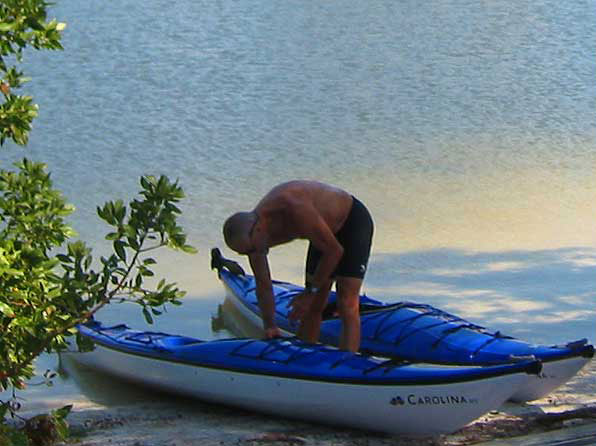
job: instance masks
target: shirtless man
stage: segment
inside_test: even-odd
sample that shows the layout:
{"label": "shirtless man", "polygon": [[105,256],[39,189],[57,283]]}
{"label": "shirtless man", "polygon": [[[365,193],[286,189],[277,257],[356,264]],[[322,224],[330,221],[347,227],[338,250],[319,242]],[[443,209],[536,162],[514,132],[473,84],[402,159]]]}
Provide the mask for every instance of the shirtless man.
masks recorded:
{"label": "shirtless man", "polygon": [[318,341],[322,316],[333,281],[335,281],[338,295],[338,309],[342,324],[342,330],[339,348],[356,352],[360,345],[360,329],[359,296],[370,253],[373,231],[372,219],[365,206],[347,192],[329,185],[313,181],[292,181],[275,186],[257,205],[252,211],[236,213],[227,219],[223,228],[224,237],[228,246],[239,254],[247,255],[256,280],[256,290],[266,338],[272,338],[281,335],[275,321],[275,305],[267,256],[269,248],[298,239],[307,239],[309,243],[306,265],[306,286],[304,292],[295,297],[291,305],[290,319],[302,321],[297,335],[305,341],[314,343]]}

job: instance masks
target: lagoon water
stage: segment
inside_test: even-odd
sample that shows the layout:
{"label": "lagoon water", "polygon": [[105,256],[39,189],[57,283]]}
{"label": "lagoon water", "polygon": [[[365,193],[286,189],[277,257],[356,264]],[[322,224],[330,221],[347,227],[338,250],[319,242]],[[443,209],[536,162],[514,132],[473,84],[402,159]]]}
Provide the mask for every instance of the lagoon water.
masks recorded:
{"label": "lagoon water", "polygon": [[[70,222],[99,256],[108,246],[103,237],[110,230],[96,217],[95,208],[110,199],[130,199],[138,190],[138,177],[147,173],[178,178],[185,191],[182,222],[199,254],[193,256],[163,252],[158,255],[159,273],[188,290],[187,305],[172,309],[154,327],[207,338],[226,335],[211,329],[211,319],[224,293],[209,265],[209,249],[222,244],[221,224],[232,211],[251,208],[274,184],[294,178],[316,179],[344,187],[366,203],[374,217],[377,231],[364,291],[380,299],[425,301],[484,325],[535,342],[554,343],[587,337],[595,342],[596,304],[596,1],[479,2],[470,0],[337,2],[201,1],[73,1],[61,0],[50,13],[66,25],[63,52],[25,53],[25,73],[33,78],[27,89],[41,107],[27,149],[5,146],[0,154],[3,167],[24,156],[46,162],[55,184],[77,208]],[[272,250],[270,258],[274,278],[301,282],[305,244],[300,241]],[[138,310],[117,308],[104,312],[105,319],[143,325]],[[66,394],[79,392],[66,376],[58,387]],[[56,394],[57,388],[39,391],[41,399]],[[43,358],[39,367],[54,366],[55,358]]]}

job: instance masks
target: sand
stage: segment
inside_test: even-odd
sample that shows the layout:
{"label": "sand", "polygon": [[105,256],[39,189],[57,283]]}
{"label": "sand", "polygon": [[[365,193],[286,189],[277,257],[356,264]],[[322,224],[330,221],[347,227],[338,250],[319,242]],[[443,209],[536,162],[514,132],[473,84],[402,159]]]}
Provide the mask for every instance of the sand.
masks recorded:
{"label": "sand", "polygon": [[[557,444],[596,444],[596,361],[592,360],[578,376],[546,398],[521,405],[507,403],[498,410],[484,416],[457,432],[436,438],[414,439],[332,427],[299,421],[273,417],[221,406],[163,396],[156,397],[157,401],[146,401],[129,404],[104,406],[96,404],[76,404],[68,419],[71,426],[72,437],[68,443],[83,446],[211,446],[228,445],[251,446],[311,445],[332,446],[383,446],[418,445],[455,446],[477,444],[488,446],[518,445],[529,446],[545,444],[546,440],[561,439]],[[580,442],[593,437],[594,443]],[[353,414],[357,417],[357,406]]]}

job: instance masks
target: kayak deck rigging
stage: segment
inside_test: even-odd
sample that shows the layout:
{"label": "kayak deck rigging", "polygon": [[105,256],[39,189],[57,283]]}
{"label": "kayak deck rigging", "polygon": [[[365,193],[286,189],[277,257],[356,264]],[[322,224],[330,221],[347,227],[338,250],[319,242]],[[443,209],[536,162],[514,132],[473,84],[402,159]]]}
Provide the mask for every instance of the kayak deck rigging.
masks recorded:
{"label": "kayak deck rigging", "polygon": [[[499,340],[516,338],[501,334],[500,331],[490,332],[484,327],[476,324],[427,304],[423,304],[405,301],[387,305],[363,301],[360,305],[360,313],[363,317],[362,324],[363,331],[367,326],[373,326],[373,331],[368,335],[370,340],[382,339],[385,334],[394,332],[396,327],[400,327],[398,334],[393,340],[393,344],[397,346],[408,338],[420,332],[445,325],[450,325],[442,331],[440,336],[431,344],[431,349],[436,349],[450,335],[464,329],[473,330],[490,338],[485,341],[471,353],[471,357],[475,356],[484,348],[490,344]],[[289,308],[289,301],[299,294],[300,290],[292,289],[278,293],[276,297],[279,305],[276,311],[284,317],[288,315],[278,308]],[[328,320],[338,318],[334,315],[337,304],[333,299],[327,306],[323,313],[323,320]],[[405,309],[413,309],[421,312],[413,316],[398,320],[393,316],[398,312]],[[439,322],[435,321],[427,325],[419,326],[407,331],[411,325],[425,317],[432,318],[440,318]],[[247,289],[248,293],[256,290],[252,287]],[[364,295],[363,299],[373,300]]]}
{"label": "kayak deck rigging", "polygon": [[[329,364],[329,369],[334,369],[354,358],[354,354],[350,352],[340,350],[319,344],[313,344],[307,343],[295,337],[275,339],[268,343],[260,350],[255,351],[247,350],[249,346],[260,341],[253,339],[249,339],[244,343],[240,345],[230,352],[230,356],[236,356],[251,359],[255,359],[269,361],[273,361],[284,364],[291,364],[307,358],[312,357],[320,353],[333,353],[340,357]],[[379,359],[379,362],[368,369],[362,369],[362,374],[366,375],[372,371],[384,367],[386,372],[400,366],[409,365],[413,363],[404,359],[390,358],[392,359]],[[292,346],[292,351],[285,359],[281,360],[274,355],[282,351],[290,342]]]}
{"label": "kayak deck rigging", "polygon": [[[227,356],[287,365],[296,364],[322,353],[336,356],[332,362],[321,364],[332,370],[353,360],[355,356],[360,357],[359,355],[321,344],[313,344],[303,341],[296,337],[285,337],[271,340],[263,344],[262,340],[247,338],[238,338],[222,339],[214,342],[243,341],[227,353]],[[113,343],[126,347],[135,347],[164,354],[173,354],[191,346],[205,343],[205,341],[185,336],[173,335],[161,332],[131,330],[125,323],[112,326],[104,327],[94,326],[93,330]],[[354,372],[359,372],[364,376],[376,370],[383,368],[385,373],[402,366],[411,365],[416,363],[400,358],[375,358],[373,365],[367,368],[351,367]]]}
{"label": "kayak deck rigging", "polygon": [[[438,327],[442,325],[450,324],[451,326],[445,328],[440,336],[431,344],[431,348],[436,349],[449,335],[454,334],[461,330],[466,329],[475,331],[489,337],[489,339],[482,344],[472,353],[472,357],[474,356],[485,347],[491,343],[501,339],[514,339],[513,337],[503,335],[498,331],[492,333],[487,331],[485,327],[471,323],[461,318],[427,304],[421,304],[409,302],[402,302],[381,307],[384,310],[377,315],[371,315],[363,321],[363,327],[377,323],[371,339],[380,339],[384,333],[390,333],[398,326],[402,326],[399,334],[393,341],[394,345],[398,345],[411,336],[428,329]],[[440,317],[442,320],[424,326],[420,326],[408,331],[406,331],[413,323],[425,317]],[[397,320],[393,317],[395,313],[402,309],[408,309],[423,310],[419,314],[403,319]],[[458,323],[460,325],[452,325]]]}

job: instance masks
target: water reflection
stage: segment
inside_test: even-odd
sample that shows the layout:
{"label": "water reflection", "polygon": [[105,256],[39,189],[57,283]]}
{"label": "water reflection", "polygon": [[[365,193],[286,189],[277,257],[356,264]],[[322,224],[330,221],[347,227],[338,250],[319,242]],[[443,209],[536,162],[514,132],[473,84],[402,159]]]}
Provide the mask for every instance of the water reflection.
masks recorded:
{"label": "water reflection", "polygon": [[215,333],[230,333],[237,337],[263,338],[263,334],[262,330],[249,321],[239,310],[230,299],[226,298],[222,304],[218,305],[218,312],[212,316],[212,328]]}
{"label": "water reflection", "polygon": [[75,356],[81,354],[76,352],[60,354],[60,373],[66,379],[74,381],[82,393],[89,402],[100,405],[116,405],[133,404],[139,402],[155,399],[154,395],[148,394],[147,389],[125,381],[117,379],[107,374],[98,372],[77,362]]}

